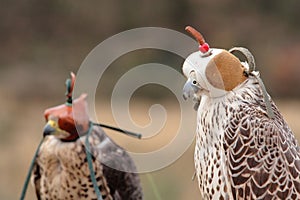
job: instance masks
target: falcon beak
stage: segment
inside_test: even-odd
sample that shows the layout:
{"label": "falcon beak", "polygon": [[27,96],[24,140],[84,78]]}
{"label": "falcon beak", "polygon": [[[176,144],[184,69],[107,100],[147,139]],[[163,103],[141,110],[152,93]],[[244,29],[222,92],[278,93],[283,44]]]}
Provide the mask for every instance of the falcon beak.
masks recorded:
{"label": "falcon beak", "polygon": [[53,127],[53,123],[50,122],[52,121],[48,121],[48,122],[45,126],[43,130],[43,135],[44,137],[48,135],[52,135],[57,131],[56,128]]}
{"label": "falcon beak", "polygon": [[57,122],[54,120],[49,120],[45,126],[43,131],[43,135],[44,137],[48,135],[53,135],[59,138],[65,138],[70,136],[71,135],[67,132],[59,128],[58,122]]}
{"label": "falcon beak", "polygon": [[186,82],[183,88],[183,96],[184,100],[188,100],[187,99],[195,96],[193,95],[196,94],[200,89],[198,85],[197,87],[197,82],[193,79],[189,78]]}

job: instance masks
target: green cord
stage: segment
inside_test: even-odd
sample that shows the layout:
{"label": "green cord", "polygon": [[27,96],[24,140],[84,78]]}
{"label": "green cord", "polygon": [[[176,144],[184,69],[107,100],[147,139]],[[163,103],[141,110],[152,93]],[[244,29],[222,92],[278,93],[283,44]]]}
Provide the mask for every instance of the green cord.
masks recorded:
{"label": "green cord", "polygon": [[[90,171],[91,181],[92,179],[94,189],[98,200],[103,200],[102,197],[101,193],[99,190],[95,176],[95,173],[93,169],[92,160],[91,156],[90,151],[89,152],[90,146],[88,141],[88,137],[92,131],[92,124],[91,124],[87,134],[85,142],[88,165]],[[44,140],[44,137],[40,142],[34,155],[29,168],[25,181],[21,194],[20,200],[24,200],[26,195],[26,193],[28,186],[35,162],[41,146]]]}
{"label": "green cord", "polygon": [[151,174],[149,173],[146,174],[146,175],[149,181],[151,186],[154,193],[155,198],[158,200],[162,200],[161,195],[159,193],[158,189],[155,184],[154,180]]}
{"label": "green cord", "polygon": [[40,142],[34,155],[29,168],[27,176],[25,180],[25,181],[22,191],[21,195],[20,200],[24,200],[25,198],[26,193],[28,186],[31,175],[36,159],[37,156],[39,152],[41,146],[44,140],[44,138],[42,138],[42,140]]}
{"label": "green cord", "polygon": [[92,129],[92,123],[90,123],[90,126],[88,132],[86,136],[85,143],[85,147],[87,159],[89,169],[90,173],[90,175],[93,185],[98,200],[103,200],[102,197],[100,190],[99,190],[95,176],[95,174],[92,163],[92,158],[90,150],[90,145],[88,140],[90,133],[91,135]]}
{"label": "green cord", "polygon": [[65,96],[66,94],[67,98],[66,104],[69,106],[73,105],[72,104],[72,94],[69,93],[72,93],[72,83],[71,79],[67,79],[65,85],[66,83],[66,91]]}
{"label": "green cord", "polygon": [[[103,200],[102,197],[100,190],[99,190],[95,176],[95,174],[92,163],[92,159],[90,151],[90,145],[88,141],[88,138],[92,131],[92,129],[93,125],[100,126],[104,128],[107,128],[124,133],[127,135],[135,137],[139,139],[141,139],[142,135],[128,131],[123,130],[118,128],[103,124],[99,124],[91,122],[90,123],[89,129],[86,136],[85,144],[85,148],[87,157],[88,165],[90,171],[90,175],[93,185],[98,200]],[[44,137],[40,142],[35,153],[31,162],[25,182],[23,187],[21,195],[20,200],[24,200],[25,198],[26,193],[33,168],[38,154],[41,146],[44,140]],[[67,86],[70,84],[68,80],[67,82]]]}

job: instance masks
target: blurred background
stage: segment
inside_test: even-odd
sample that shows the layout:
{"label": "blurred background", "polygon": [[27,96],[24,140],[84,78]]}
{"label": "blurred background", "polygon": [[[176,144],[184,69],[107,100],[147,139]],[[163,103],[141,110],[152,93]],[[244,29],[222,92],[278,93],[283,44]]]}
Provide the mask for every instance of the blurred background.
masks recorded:
{"label": "blurred background", "polygon": [[[295,0],[285,1],[276,0],[252,1],[228,0],[166,0],[112,1],[46,0],[42,1],[34,0],[19,1],[15,0],[2,0],[0,8],[0,111],[0,199],[18,199],[32,157],[41,137],[44,124],[43,112],[47,108],[64,102],[64,82],[70,71],[76,72],[87,55],[96,45],[113,35],[132,28],[151,26],[167,28],[183,32],[186,25],[191,25],[200,30],[212,47],[230,48],[234,46],[243,46],[249,48],[255,56],[258,69],[261,73],[266,86],[298,139],[300,139],[300,126],[299,122],[300,112],[300,65],[300,35],[299,13],[300,1]],[[190,180],[194,172],[193,161],[194,142],[179,160],[167,167],[155,172],[141,175],[146,199],[180,200],[185,199],[200,199],[196,181]],[[110,100],[114,85],[120,77],[130,69],[140,64],[154,62],[166,64],[180,72],[183,59],[166,52],[148,49],[132,52],[117,59],[107,70],[103,79],[99,82],[96,100],[97,113],[101,113],[101,122],[111,124],[115,123],[111,113]],[[149,123],[148,112],[149,105],[159,103],[165,106],[168,112],[168,120],[161,134],[171,134],[177,130],[174,126],[180,117],[177,100],[171,92],[156,85],[142,87],[132,96],[131,111],[138,124]],[[131,148],[130,142],[117,134],[109,132],[122,146]],[[34,192],[30,186],[26,199],[35,199]],[[194,130],[187,130],[187,134],[193,134]],[[191,124],[196,120],[191,118]]]}

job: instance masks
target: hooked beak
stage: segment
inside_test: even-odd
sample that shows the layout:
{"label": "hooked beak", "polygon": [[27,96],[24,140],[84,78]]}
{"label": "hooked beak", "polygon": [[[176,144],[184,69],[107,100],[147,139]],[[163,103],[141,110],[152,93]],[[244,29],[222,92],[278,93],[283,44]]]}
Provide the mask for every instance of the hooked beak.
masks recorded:
{"label": "hooked beak", "polygon": [[183,96],[184,100],[187,100],[189,98],[193,98],[191,99],[195,102],[194,106],[194,110],[198,110],[200,103],[200,98],[199,93],[202,89],[203,90],[198,83],[195,78],[191,77],[189,77],[185,84],[183,88]]}
{"label": "hooked beak", "polygon": [[52,135],[57,131],[56,128],[53,127],[53,123],[50,122],[52,121],[48,121],[43,130],[43,135],[44,137],[48,135]]}
{"label": "hooked beak", "polygon": [[183,88],[183,96],[184,100],[188,100],[187,99],[195,96],[193,95],[196,94],[200,89],[198,85],[197,87],[197,82],[193,79],[189,78],[186,82]]}
{"label": "hooked beak", "polygon": [[53,120],[49,120],[45,126],[43,130],[43,135],[44,137],[49,135],[53,135],[59,138],[64,138],[69,136],[70,134],[67,132],[63,130],[58,127],[58,123],[57,122]]}

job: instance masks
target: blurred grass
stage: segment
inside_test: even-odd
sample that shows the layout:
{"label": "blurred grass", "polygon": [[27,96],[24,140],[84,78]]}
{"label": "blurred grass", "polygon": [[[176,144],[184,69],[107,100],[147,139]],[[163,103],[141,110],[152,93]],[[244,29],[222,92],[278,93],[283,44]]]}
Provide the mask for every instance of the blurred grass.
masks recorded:
{"label": "blurred grass", "polygon": [[[2,111],[0,115],[0,128],[1,132],[0,149],[0,155],[1,159],[0,166],[0,199],[13,200],[19,198],[20,192],[31,160],[35,150],[42,136],[41,132],[44,125],[43,113],[44,109],[56,104],[51,101],[39,101],[23,102],[8,95],[5,98],[0,100]],[[157,199],[154,190],[164,200],[199,199],[199,194],[197,186],[197,181],[192,181],[191,179],[194,172],[193,157],[194,142],[183,155],[175,162],[169,166],[160,170],[147,174],[141,174],[142,184],[145,192],[146,200],[151,199]],[[300,137],[300,126],[299,122],[300,112],[300,101],[295,100],[283,101],[278,100],[277,104],[299,141]],[[141,101],[130,108],[133,116],[138,117],[138,123],[148,123],[148,116],[145,112],[145,105],[153,103]],[[97,102],[97,113],[101,115],[101,122],[110,124],[114,124],[111,113],[110,106],[107,102]],[[177,104],[168,106],[168,122],[172,124],[160,134],[167,135],[173,132],[172,123],[178,117]],[[107,131],[118,143],[125,147],[130,147],[132,140],[115,133]],[[34,193],[30,185],[26,199],[35,199]],[[169,136],[163,142],[170,140]],[[150,174],[153,184],[149,179]],[[187,132],[188,135],[194,132]],[[194,119],[190,119],[192,124]],[[156,189],[152,186],[155,185]]]}

